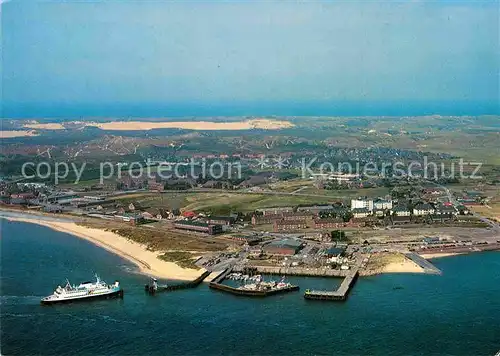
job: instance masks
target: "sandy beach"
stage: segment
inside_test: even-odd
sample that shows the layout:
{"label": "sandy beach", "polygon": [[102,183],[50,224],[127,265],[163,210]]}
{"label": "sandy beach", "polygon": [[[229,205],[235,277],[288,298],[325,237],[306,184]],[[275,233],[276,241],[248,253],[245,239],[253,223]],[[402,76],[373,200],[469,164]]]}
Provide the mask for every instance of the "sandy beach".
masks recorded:
{"label": "sandy beach", "polygon": [[423,268],[422,268],[412,261],[407,259],[405,261],[401,262],[396,262],[390,263],[384,266],[383,270],[382,268],[382,273],[424,273],[424,272]]}
{"label": "sandy beach", "polygon": [[24,217],[3,217],[11,221],[19,221],[29,223],[33,223],[51,228],[55,230],[73,235],[91,242],[136,264],[142,273],[159,278],[178,280],[191,280],[195,279],[203,273],[203,269],[198,270],[182,268],[174,263],[161,260],[157,258],[158,253],[146,250],[143,245],[136,243],[110,231],[107,231],[80,226],[73,222],[53,221],[38,219],[35,216],[31,217],[28,216]]}
{"label": "sandy beach", "polygon": [[361,270],[361,275],[373,275],[387,273],[425,273],[424,269],[417,264],[400,253],[379,253],[371,256],[366,270]]}

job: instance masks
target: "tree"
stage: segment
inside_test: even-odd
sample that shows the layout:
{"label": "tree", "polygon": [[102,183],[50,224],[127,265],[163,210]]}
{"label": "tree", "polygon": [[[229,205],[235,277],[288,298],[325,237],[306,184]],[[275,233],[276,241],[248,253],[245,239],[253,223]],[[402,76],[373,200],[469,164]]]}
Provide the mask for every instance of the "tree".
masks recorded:
{"label": "tree", "polygon": [[353,213],[351,211],[347,211],[343,216],[344,223],[345,222],[349,222],[353,217]]}
{"label": "tree", "polygon": [[334,230],[332,231],[331,232],[331,240],[334,241],[347,241],[347,237],[346,236],[345,231],[338,230]]}

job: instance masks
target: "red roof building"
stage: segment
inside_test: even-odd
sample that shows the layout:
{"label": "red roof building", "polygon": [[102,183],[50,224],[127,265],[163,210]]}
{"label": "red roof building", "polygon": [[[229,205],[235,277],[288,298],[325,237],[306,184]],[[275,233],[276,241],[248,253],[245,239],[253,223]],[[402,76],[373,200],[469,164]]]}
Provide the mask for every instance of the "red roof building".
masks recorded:
{"label": "red roof building", "polygon": [[192,211],[186,211],[182,213],[182,216],[188,218],[192,218],[196,216],[196,213]]}

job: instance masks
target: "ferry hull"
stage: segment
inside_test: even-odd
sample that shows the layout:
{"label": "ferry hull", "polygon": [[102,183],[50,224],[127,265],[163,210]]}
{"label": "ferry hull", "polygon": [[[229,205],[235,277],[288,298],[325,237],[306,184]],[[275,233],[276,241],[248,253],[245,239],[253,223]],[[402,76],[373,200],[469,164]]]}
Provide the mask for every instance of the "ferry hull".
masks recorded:
{"label": "ferry hull", "polygon": [[106,294],[96,295],[89,296],[71,299],[67,299],[47,300],[41,300],[40,304],[44,305],[61,304],[65,303],[82,302],[95,300],[100,299],[102,299],[123,298],[124,291],[123,290],[119,290],[114,292]]}

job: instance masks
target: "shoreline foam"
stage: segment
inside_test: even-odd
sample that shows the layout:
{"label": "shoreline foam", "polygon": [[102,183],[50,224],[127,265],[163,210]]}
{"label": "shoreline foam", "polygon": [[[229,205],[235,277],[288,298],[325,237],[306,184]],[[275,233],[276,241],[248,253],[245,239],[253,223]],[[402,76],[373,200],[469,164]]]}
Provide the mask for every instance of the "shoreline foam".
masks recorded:
{"label": "shoreline foam", "polygon": [[56,231],[63,232],[86,240],[135,264],[141,273],[158,278],[177,280],[194,280],[202,274],[205,270],[186,269],[179,266],[174,263],[161,260],[157,258],[159,253],[147,250],[143,245],[131,241],[115,233],[108,231],[80,226],[73,222],[51,221],[43,220],[32,217],[18,217],[0,216],[10,221],[31,223],[51,228]]}
{"label": "shoreline foam", "polygon": [[443,252],[441,253],[436,253],[418,254],[422,257],[426,259],[430,259],[455,256],[466,254],[468,253],[450,252]]}

